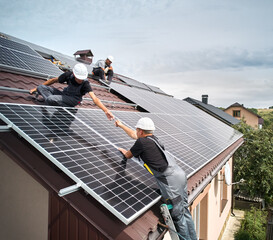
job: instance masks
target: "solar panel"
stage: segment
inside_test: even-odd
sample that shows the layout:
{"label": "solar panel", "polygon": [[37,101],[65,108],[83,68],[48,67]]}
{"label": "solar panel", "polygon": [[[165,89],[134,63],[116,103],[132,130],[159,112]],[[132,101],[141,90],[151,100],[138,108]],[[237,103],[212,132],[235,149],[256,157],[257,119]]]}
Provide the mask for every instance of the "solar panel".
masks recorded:
{"label": "solar panel", "polygon": [[146,90],[150,91],[150,88],[145,85],[145,84],[130,78],[118,75],[116,75],[117,77],[118,78],[129,85],[130,86],[141,88]]}
{"label": "solar panel", "polygon": [[49,61],[41,57],[38,57],[34,56],[19,52],[13,51],[11,50],[14,54],[15,55],[19,58],[35,72],[37,72],[47,74],[53,76],[59,76],[61,73],[62,75],[62,71]]}
{"label": "solar panel", "polygon": [[28,46],[20,43],[5,39],[0,37],[0,50],[1,54],[0,59],[0,64],[3,66],[8,66],[13,67],[31,72],[40,73],[52,76],[58,76],[63,73],[61,70],[49,61],[43,58]]}
{"label": "solar panel", "polygon": [[28,66],[12,53],[12,51],[6,48],[0,46],[0,64],[2,65],[6,65],[14,67],[21,69],[32,70]]}
{"label": "solar panel", "polygon": [[[126,224],[129,223],[160,199],[160,197],[154,188],[156,185],[154,180],[150,174],[136,161],[123,162],[123,156],[109,140],[97,132],[93,127],[99,129],[104,125],[96,126],[87,119],[103,120],[109,124],[109,122],[101,111],[95,110],[86,112],[82,110],[40,106],[0,104],[1,119],[8,124],[42,153],[55,164],[72,179],[77,183],[80,183],[82,188],[96,199],[122,221]],[[111,127],[116,130],[112,122]]]}
{"label": "solar panel", "polygon": [[157,93],[169,96],[168,94],[167,94],[159,88],[155,86],[151,85],[145,84],[150,90],[156,93]]}
{"label": "solar panel", "polygon": [[2,37],[0,37],[0,45],[7,48],[15,50],[22,52],[27,53],[31,55],[40,57],[41,56],[28,46],[11,40],[6,39]]}
{"label": "solar panel", "polygon": [[184,101],[167,96],[160,94],[155,94],[154,92],[146,91],[141,89],[135,88],[130,87],[115,83],[111,83],[111,88],[120,94],[149,112],[156,113],[165,113],[174,114],[181,113],[181,114],[194,112],[196,113],[201,111],[195,107],[194,108],[188,103]]}

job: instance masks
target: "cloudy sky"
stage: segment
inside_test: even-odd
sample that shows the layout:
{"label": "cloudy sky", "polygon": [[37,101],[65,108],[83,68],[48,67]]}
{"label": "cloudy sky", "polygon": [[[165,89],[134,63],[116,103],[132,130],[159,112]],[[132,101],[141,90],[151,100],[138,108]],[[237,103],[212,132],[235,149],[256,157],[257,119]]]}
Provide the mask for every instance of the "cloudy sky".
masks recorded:
{"label": "cloudy sky", "polygon": [[113,66],[115,72],[131,77],[142,82],[158,86],[166,92],[180,99],[190,97],[201,100],[201,94],[209,94],[209,103],[219,107],[227,107],[235,102],[239,102],[247,107],[266,108],[273,105],[273,0],[265,0],[160,0],[75,0],[71,1],[59,0],[0,0],[0,31],[22,39],[72,56],[75,51],[85,49],[91,49],[94,55],[94,61],[105,58],[109,55],[113,55],[115,59]]}

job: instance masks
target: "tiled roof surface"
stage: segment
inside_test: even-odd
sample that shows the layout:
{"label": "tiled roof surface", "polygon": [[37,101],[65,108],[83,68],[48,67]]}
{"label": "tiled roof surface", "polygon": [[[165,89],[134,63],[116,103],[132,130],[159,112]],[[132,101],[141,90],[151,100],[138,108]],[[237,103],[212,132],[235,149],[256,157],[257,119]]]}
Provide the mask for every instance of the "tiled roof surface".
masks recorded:
{"label": "tiled roof surface", "polygon": [[[46,80],[37,78],[16,74],[0,71],[0,86],[4,87],[15,88],[25,90],[29,90],[36,87],[44,82]],[[118,96],[111,93],[105,88],[101,88],[96,86],[92,86],[93,91],[97,97],[101,100],[105,100],[113,102],[120,102],[121,104],[116,103],[106,103],[108,102],[102,103],[110,110],[133,111],[137,111],[133,106],[127,105],[121,103],[127,103],[118,97]],[[0,89],[0,102],[12,103],[27,104],[38,104],[40,105],[44,103],[39,101],[35,100],[35,95],[31,95],[27,93],[14,92],[10,91],[5,91]],[[93,101],[83,100],[81,104],[77,107],[84,108],[97,108]],[[97,81],[93,79],[89,79],[89,83],[97,85],[103,85]],[[53,86],[61,90],[65,85],[57,83]],[[87,94],[84,98],[90,98]]]}

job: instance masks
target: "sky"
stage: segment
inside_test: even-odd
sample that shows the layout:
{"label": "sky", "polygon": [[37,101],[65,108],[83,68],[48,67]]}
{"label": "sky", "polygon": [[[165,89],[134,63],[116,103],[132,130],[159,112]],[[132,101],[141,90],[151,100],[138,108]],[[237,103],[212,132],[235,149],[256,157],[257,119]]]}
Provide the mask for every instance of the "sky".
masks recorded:
{"label": "sky", "polygon": [[208,103],[216,106],[225,108],[236,102],[250,108],[267,108],[273,105],[273,0],[267,0],[98,0],[75,0],[71,1],[59,0],[0,0],[0,31],[13,36],[71,56],[78,50],[91,49],[94,55],[93,63],[110,55],[114,56],[113,68],[115,72],[148,84],[157,86],[167,93],[179,99],[191,97],[201,101],[201,95],[205,94],[209,95]]}

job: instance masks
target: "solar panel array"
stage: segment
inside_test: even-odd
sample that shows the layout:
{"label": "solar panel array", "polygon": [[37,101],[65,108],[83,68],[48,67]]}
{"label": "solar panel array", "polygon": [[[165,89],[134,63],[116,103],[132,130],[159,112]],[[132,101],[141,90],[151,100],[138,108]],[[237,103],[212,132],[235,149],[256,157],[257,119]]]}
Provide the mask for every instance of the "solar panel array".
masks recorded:
{"label": "solar panel array", "polygon": [[0,65],[13,67],[20,70],[20,69],[25,71],[39,73],[52,76],[58,76],[63,73],[61,70],[49,61],[43,58],[28,46],[20,43],[16,42],[0,37]]}
{"label": "solar panel array", "polygon": [[[123,155],[117,150],[115,145],[104,136],[100,135],[93,127],[99,129],[104,126],[102,124],[95,126],[93,121],[89,119],[96,119],[96,122],[103,121],[111,125],[110,132],[118,131],[112,122],[108,121],[103,112],[98,110],[88,111],[73,109],[69,109],[50,107],[23,105],[0,104],[1,119],[8,124],[42,153],[68,175],[72,179],[77,183],[81,183],[81,187],[96,199],[104,206],[126,224],[133,220],[161,198],[154,188],[156,187],[155,182],[151,175],[140,165],[138,161],[123,161]],[[116,139],[122,143],[125,137],[124,132]]]}
{"label": "solar panel array", "polygon": [[[59,107],[0,104],[1,119],[8,124],[48,158],[77,183],[82,183],[82,188],[95,198],[110,211],[126,224],[128,224],[152,205],[159,200],[159,195],[155,192],[156,185],[151,175],[141,166],[137,160],[128,160],[125,165],[122,154],[118,151],[117,147],[128,149],[133,145],[134,141],[127,136],[121,129],[115,127],[112,121],[108,121],[102,110],[82,109],[68,109]],[[156,127],[155,135],[165,144],[165,148],[175,157],[178,163],[185,171],[188,177],[192,175],[241,137],[241,134],[214,118],[200,111],[196,112],[194,106],[188,105],[184,114],[149,113],[113,111],[114,115],[121,120],[128,126],[133,128],[140,117],[147,116],[154,120]]]}

